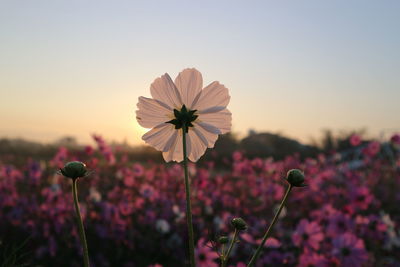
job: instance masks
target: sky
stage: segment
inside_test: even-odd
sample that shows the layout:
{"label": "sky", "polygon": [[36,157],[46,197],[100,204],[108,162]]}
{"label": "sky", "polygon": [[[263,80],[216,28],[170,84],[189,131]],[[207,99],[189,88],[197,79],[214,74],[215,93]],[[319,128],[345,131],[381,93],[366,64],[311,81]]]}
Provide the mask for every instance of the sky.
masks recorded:
{"label": "sky", "polygon": [[153,80],[167,72],[174,79],[181,70],[192,66],[202,73],[205,85],[217,79],[230,90],[231,101],[228,107],[233,115],[233,132],[244,137],[249,129],[279,133],[305,142],[320,135],[322,129],[331,129],[335,131],[367,129],[368,135],[377,137],[384,132],[400,130],[400,1],[166,1],[108,1],[0,0],[0,137],[19,137],[42,142],[51,142],[63,136],[74,136],[82,143],[89,142],[93,133],[102,134],[106,139],[133,144],[142,144],[141,136],[147,131],[139,126],[134,115],[139,95],[150,97],[150,85]]}

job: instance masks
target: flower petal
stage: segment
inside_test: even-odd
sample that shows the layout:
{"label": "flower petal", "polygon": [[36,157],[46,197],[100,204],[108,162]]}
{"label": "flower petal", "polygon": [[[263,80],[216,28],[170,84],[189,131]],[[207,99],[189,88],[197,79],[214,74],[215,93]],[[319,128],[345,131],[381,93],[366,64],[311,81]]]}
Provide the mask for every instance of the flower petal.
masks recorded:
{"label": "flower petal", "polygon": [[[183,160],[183,156],[182,153],[178,153],[178,151],[174,157],[175,151],[176,149],[180,150],[183,148],[181,148],[182,146],[179,147],[179,146],[178,142],[181,143],[180,141],[181,141],[180,135],[178,133],[178,137],[172,145],[169,151],[163,152],[162,154],[165,161],[168,162],[175,160],[175,161],[179,162]],[[181,155],[181,157],[178,156]],[[177,145],[178,147],[176,147]]]}
{"label": "flower petal", "polygon": [[188,133],[188,136],[190,140],[191,146],[191,153],[190,153],[188,158],[193,162],[196,162],[205,152],[207,148],[207,146],[200,138],[196,133],[194,130],[193,132],[191,128]]}
{"label": "flower petal", "polygon": [[196,124],[208,132],[214,134],[221,134],[221,130],[214,126],[208,123],[204,122],[199,119],[196,122]]}
{"label": "flower petal", "polygon": [[147,143],[155,148],[160,151],[168,151],[172,144],[170,144],[170,140],[173,136],[176,131],[173,125],[168,123],[163,123],[159,125],[158,125],[143,135],[142,139]]}
{"label": "flower petal", "polygon": [[173,117],[173,111],[168,109],[165,104],[158,101],[154,99],[143,97],[139,97],[139,101],[137,105],[138,109],[136,112],[136,117],[138,122],[142,127],[147,128],[152,128],[164,122],[171,120]]}
{"label": "flower petal", "polygon": [[193,123],[194,127],[190,128],[189,131],[194,131],[198,136],[203,143],[209,148],[215,147],[214,146],[214,145],[218,137],[218,134],[211,133],[208,131],[207,131],[202,127],[196,123]]}
{"label": "flower petal", "polygon": [[[175,131],[177,132],[177,136],[174,142],[171,146],[169,150],[163,152],[163,157],[166,162],[173,161],[179,162],[183,161],[183,148],[182,131]],[[186,150],[188,156],[191,152],[191,145],[190,140],[186,134]]]}
{"label": "flower petal", "polygon": [[174,108],[179,109],[181,108],[183,103],[182,102],[180,94],[178,90],[169,75],[167,73],[162,76],[156,79],[151,85],[150,91],[153,98],[162,102],[169,106],[169,108],[174,109]]}
{"label": "flower petal", "polygon": [[179,91],[181,96],[182,101],[190,110],[192,107],[192,105],[195,98],[201,91],[203,85],[203,81],[202,76],[200,72],[193,68],[190,69],[188,68],[179,73],[175,80],[175,84]]}
{"label": "flower petal", "polygon": [[229,104],[230,98],[228,90],[225,86],[216,81],[210,84],[201,91],[198,95],[194,101],[193,105],[193,109],[198,109],[196,110],[200,111],[214,107],[225,107]]}
{"label": "flower petal", "polygon": [[205,109],[204,109],[196,113],[199,113],[197,114],[213,113],[218,112],[225,109],[227,107],[221,106],[216,106],[212,107],[209,108]]}
{"label": "flower petal", "polygon": [[232,116],[231,112],[227,109],[223,109],[223,110],[213,113],[204,113],[206,114],[199,113],[199,117],[198,118],[199,122],[205,122],[210,125],[211,125],[216,128],[219,129],[222,134],[229,132],[231,129],[231,124]]}
{"label": "flower petal", "polygon": [[175,130],[173,134],[169,139],[166,144],[163,151],[167,151],[171,149],[171,148],[176,145],[174,144],[177,142],[178,136],[179,136],[178,131]]}

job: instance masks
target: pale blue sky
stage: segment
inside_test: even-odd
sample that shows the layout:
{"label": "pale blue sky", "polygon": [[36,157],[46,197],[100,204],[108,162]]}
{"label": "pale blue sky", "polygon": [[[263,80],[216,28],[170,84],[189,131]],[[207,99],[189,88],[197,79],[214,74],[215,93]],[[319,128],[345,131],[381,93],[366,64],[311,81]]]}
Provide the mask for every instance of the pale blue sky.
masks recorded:
{"label": "pale blue sky", "polygon": [[370,135],[378,135],[382,129],[400,128],[400,1],[392,1],[41,1],[0,1],[0,136],[21,137],[43,141],[51,141],[63,135],[74,135],[82,142],[88,141],[92,132],[102,134],[108,139],[140,143],[140,136],[146,131],[138,126],[134,113],[139,95],[150,96],[149,86],[155,78],[166,72],[174,78],[178,72],[187,67],[194,67],[202,72],[205,83],[217,80],[229,87],[232,98],[229,107],[233,114],[233,131],[245,135],[250,127],[259,131],[280,132],[307,142],[311,136],[318,137],[322,128],[338,130],[367,128]]}

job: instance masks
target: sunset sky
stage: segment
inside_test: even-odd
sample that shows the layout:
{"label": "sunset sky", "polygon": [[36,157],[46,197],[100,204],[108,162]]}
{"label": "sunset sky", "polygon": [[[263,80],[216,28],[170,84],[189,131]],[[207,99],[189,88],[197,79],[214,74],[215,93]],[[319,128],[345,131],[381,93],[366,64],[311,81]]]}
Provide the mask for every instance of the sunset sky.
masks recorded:
{"label": "sunset sky", "polygon": [[49,1],[10,1],[0,1],[0,137],[18,137],[45,142],[50,142],[67,135],[77,137],[80,142],[89,142],[91,133],[102,134],[107,140],[126,141],[132,144],[141,144],[141,136],[146,130],[139,126],[135,118],[136,103],[139,96],[150,96],[150,85],[154,79],[167,72],[174,78],[183,68],[194,67],[203,73],[204,85],[217,79],[230,89],[231,101],[229,107],[233,115],[233,132],[243,135],[250,129],[280,133],[306,142],[320,135],[321,129],[346,130],[366,128],[370,136],[377,136],[383,131],[400,130],[400,1]]}

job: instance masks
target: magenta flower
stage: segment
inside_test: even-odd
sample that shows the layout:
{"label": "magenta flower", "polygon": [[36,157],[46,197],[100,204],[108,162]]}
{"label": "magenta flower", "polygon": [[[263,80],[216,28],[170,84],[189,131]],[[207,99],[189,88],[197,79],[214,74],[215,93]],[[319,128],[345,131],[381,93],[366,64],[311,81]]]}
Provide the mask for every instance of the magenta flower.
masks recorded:
{"label": "magenta flower", "polygon": [[353,146],[357,146],[361,144],[362,140],[360,136],[356,134],[354,134],[350,136],[350,140],[349,140],[351,145]]}
{"label": "magenta flower", "polygon": [[379,142],[377,141],[373,141],[369,143],[365,149],[364,147],[363,153],[368,156],[372,157],[379,153],[381,146]]}
{"label": "magenta flower", "polygon": [[350,216],[341,212],[338,212],[334,214],[329,218],[329,222],[327,228],[327,234],[331,236],[336,236],[336,235],[350,231],[354,226],[353,220],[350,217]]}
{"label": "magenta flower", "polygon": [[322,255],[312,252],[308,250],[305,250],[303,254],[301,255],[299,259],[299,265],[298,263],[297,267],[325,267],[329,266],[329,261]]}
{"label": "magenta flower", "polygon": [[395,134],[390,138],[392,139],[390,139],[393,144],[400,145],[400,134]]}
{"label": "magenta flower", "polygon": [[351,193],[352,206],[361,210],[366,210],[372,202],[374,198],[370,191],[367,187],[363,186],[361,187],[356,187]]}
{"label": "magenta flower", "polygon": [[196,256],[196,262],[198,267],[218,267],[218,264],[214,261],[219,258],[218,254],[211,248],[209,242],[206,242],[204,238],[200,238],[197,243],[197,247],[195,252]]}
{"label": "magenta flower", "polygon": [[319,249],[320,245],[320,243],[324,238],[324,236],[321,230],[321,227],[315,222],[310,222],[306,219],[302,219],[298,225],[295,232],[293,233],[292,238],[293,242],[296,246],[308,248],[311,248],[315,250]]}
{"label": "magenta flower", "polygon": [[351,233],[346,233],[339,236],[332,241],[333,246],[332,255],[339,259],[341,266],[346,267],[361,267],[368,259],[368,255],[365,249],[364,242]]}

